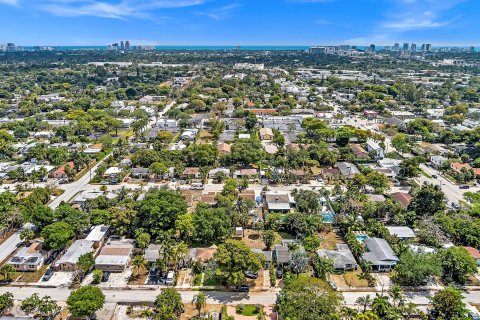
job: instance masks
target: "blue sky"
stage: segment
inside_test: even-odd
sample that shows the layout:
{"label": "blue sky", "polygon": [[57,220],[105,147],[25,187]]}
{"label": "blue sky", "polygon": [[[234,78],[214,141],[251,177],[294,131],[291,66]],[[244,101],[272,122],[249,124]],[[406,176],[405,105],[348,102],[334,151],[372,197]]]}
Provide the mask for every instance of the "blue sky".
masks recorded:
{"label": "blue sky", "polygon": [[184,45],[318,45],[323,44],[390,45],[394,42],[428,42],[437,45],[478,45],[480,37],[480,0],[0,0],[0,43],[14,42],[20,45],[104,45],[122,40],[129,40],[133,44]]}

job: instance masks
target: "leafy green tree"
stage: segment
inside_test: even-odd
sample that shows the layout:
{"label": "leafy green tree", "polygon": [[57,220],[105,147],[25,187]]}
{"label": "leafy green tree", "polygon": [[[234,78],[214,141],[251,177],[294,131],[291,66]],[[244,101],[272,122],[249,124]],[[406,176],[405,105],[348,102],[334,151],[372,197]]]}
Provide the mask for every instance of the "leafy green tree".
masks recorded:
{"label": "leafy green tree", "polygon": [[228,285],[239,285],[245,280],[245,271],[250,271],[255,272],[261,269],[263,265],[262,257],[252,251],[244,242],[236,240],[229,240],[218,246],[218,250],[214,255],[214,260],[217,267],[215,271],[217,275],[223,278]]}
{"label": "leafy green tree", "polygon": [[70,295],[67,300],[67,304],[68,308],[73,316],[80,317],[89,317],[93,315],[96,311],[102,308],[105,302],[105,296],[99,288],[88,285],[89,286],[82,287],[76,290],[72,291]]}
{"label": "leafy green tree", "polygon": [[267,250],[271,250],[273,245],[274,244],[277,237],[275,231],[271,230],[264,230],[262,234],[262,238],[264,242],[265,246]]}
{"label": "leafy green tree", "polygon": [[301,273],[307,268],[308,264],[308,257],[306,252],[304,249],[300,248],[292,252],[290,262],[290,267],[293,273],[297,274],[297,275]]}
{"label": "leafy green tree", "polygon": [[328,320],[333,319],[340,305],[341,297],[338,293],[332,290],[325,281],[304,275],[300,275],[297,279],[286,285],[282,291],[277,296],[276,306],[281,319],[304,320]]}
{"label": "leafy green tree", "polygon": [[9,292],[3,293],[5,294],[0,295],[0,314],[2,314],[4,313],[13,306],[13,295]]}
{"label": "leafy green tree", "polygon": [[137,246],[141,249],[143,250],[147,248],[150,243],[151,239],[150,233],[149,235],[148,233],[138,230],[136,230],[141,232],[136,232],[136,238],[135,236]]}
{"label": "leafy green tree", "polygon": [[33,230],[29,228],[26,228],[22,230],[20,234],[20,239],[24,242],[28,243],[35,238],[35,234]]}
{"label": "leafy green tree", "polygon": [[415,253],[409,250],[401,254],[400,261],[395,268],[392,278],[393,278],[394,282],[404,286],[417,286],[421,285],[428,280],[428,278],[442,275],[442,267],[437,255],[426,253]]}
{"label": "leafy green tree", "polygon": [[34,293],[33,295],[22,301],[21,305],[21,309],[27,314],[33,314],[37,316],[41,319],[53,319],[61,312],[61,307],[53,300],[49,296],[45,296],[41,298],[39,298],[38,294]]}
{"label": "leafy green tree", "polygon": [[206,307],[207,303],[207,296],[202,292],[201,292],[194,296],[194,297],[192,302],[195,306],[198,311],[200,317],[201,313],[202,315],[202,310]]}
{"label": "leafy green tree", "polygon": [[175,223],[176,230],[180,233],[180,238],[184,240],[188,240],[191,239],[194,234],[195,230],[195,227],[193,221],[193,215],[188,213],[187,214],[179,215]]}
{"label": "leafy green tree", "polygon": [[93,283],[96,284],[100,283],[103,276],[103,271],[98,269],[95,269],[93,272]]}
{"label": "leafy green tree", "polygon": [[304,247],[307,253],[312,254],[316,252],[316,251],[320,246],[321,242],[319,237],[314,235],[313,235],[305,237],[302,241],[303,247]]}
{"label": "leafy green tree", "polygon": [[[156,297],[155,302],[156,310],[158,315],[160,316],[159,319],[164,319],[168,320],[173,319],[178,319],[184,311],[184,306],[180,294],[173,288],[167,288],[162,290],[160,294]],[[174,316],[174,318],[171,317]]]}
{"label": "leafy green tree", "polygon": [[473,275],[478,272],[478,267],[475,260],[464,247],[450,247],[450,248],[442,250],[438,253],[441,264],[443,268],[443,274],[446,279],[450,281],[457,281],[463,284],[467,280],[469,276]]}
{"label": "leafy green tree", "polygon": [[205,244],[217,242],[227,238],[231,234],[232,230],[231,220],[227,213],[225,208],[212,208],[205,204],[200,203],[197,207],[192,220],[194,228],[193,239]]}
{"label": "leafy green tree", "polygon": [[439,291],[435,294],[431,300],[432,306],[432,313],[436,319],[441,320],[462,320],[467,319],[467,310],[465,305],[462,300],[463,298],[461,291],[451,287],[448,287],[444,289]]}
{"label": "leafy green tree", "polygon": [[296,204],[298,210],[303,213],[308,214],[315,214],[319,212],[321,208],[318,196],[318,193],[310,190],[299,190],[295,193],[294,197]]}
{"label": "leafy green tree", "polygon": [[407,135],[400,133],[394,136],[391,141],[392,141],[392,145],[396,150],[402,154],[409,152],[411,149],[408,137]]}
{"label": "leafy green tree", "polygon": [[328,274],[330,274],[334,272],[334,264],[333,260],[327,257],[320,257],[316,256],[313,261],[313,267],[315,274],[316,277],[321,279],[326,280],[327,273]]}
{"label": "leafy green tree", "polygon": [[0,273],[3,277],[3,279],[7,281],[11,281],[16,271],[14,267],[12,265],[6,264],[0,268]]}
{"label": "leafy green tree", "polygon": [[144,259],[142,255],[138,255],[134,257],[132,261],[132,265],[134,270],[134,274],[138,274],[140,271],[140,270],[144,270],[147,266],[148,262]]}
{"label": "leafy green tree", "polygon": [[78,258],[78,260],[77,264],[84,273],[88,272],[95,264],[95,260],[94,256],[92,252],[89,252],[82,255]]}
{"label": "leafy green tree", "polygon": [[423,184],[418,192],[414,194],[413,198],[408,208],[408,210],[416,212],[417,216],[431,216],[438,212],[445,210],[445,196],[441,188],[437,185]]}
{"label": "leafy green tree", "polygon": [[47,249],[56,250],[65,248],[69,241],[69,240],[73,238],[74,234],[74,230],[72,226],[65,222],[55,222],[45,227],[42,231],[41,235],[44,239],[44,243]]}
{"label": "leafy green tree", "polygon": [[31,223],[38,227],[41,230],[48,225],[54,222],[58,217],[58,216],[55,211],[44,205],[38,205],[31,211],[30,216],[28,219]]}

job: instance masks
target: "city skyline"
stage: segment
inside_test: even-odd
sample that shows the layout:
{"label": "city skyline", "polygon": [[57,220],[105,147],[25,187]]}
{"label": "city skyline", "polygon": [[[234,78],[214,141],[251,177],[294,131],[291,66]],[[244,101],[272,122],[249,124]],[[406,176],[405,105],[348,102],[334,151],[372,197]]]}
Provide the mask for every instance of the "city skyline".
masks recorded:
{"label": "city skyline", "polygon": [[163,0],[148,1],[138,0],[76,0],[72,1],[54,0],[0,0],[0,16],[5,25],[0,32],[0,43],[12,42],[25,46],[104,46],[125,39],[138,45],[244,45],[282,45],[301,46],[346,44],[368,46],[374,42],[378,47],[398,43],[431,43],[435,46],[466,46],[479,45],[476,36],[480,28],[475,23],[479,16],[480,2],[471,0],[387,0],[383,1],[373,0],[354,1],[348,0],[264,0],[260,2],[251,0],[183,0],[179,1]]}

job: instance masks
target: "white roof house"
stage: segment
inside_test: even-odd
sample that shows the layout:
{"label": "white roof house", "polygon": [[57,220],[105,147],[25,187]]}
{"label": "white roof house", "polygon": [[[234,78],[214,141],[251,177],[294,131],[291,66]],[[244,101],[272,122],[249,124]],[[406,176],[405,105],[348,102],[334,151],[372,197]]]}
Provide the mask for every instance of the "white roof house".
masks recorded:
{"label": "white roof house", "polygon": [[73,271],[75,268],[78,261],[79,257],[85,254],[93,251],[94,242],[87,240],[76,240],[63,256],[56,262],[55,266],[60,269],[66,271]]}
{"label": "white roof house", "polygon": [[391,235],[396,236],[400,239],[412,239],[416,237],[415,233],[414,232],[411,228],[404,226],[386,226],[387,229],[390,234]]}
{"label": "white roof house", "polygon": [[106,176],[116,175],[120,173],[121,171],[122,170],[118,167],[111,167],[109,168],[105,171],[103,175]]}

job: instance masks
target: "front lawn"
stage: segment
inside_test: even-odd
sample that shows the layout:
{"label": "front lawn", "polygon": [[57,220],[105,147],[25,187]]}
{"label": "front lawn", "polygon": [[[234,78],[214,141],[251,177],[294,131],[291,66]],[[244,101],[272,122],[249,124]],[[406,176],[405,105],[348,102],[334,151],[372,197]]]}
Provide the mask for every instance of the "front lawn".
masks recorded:
{"label": "front lawn", "polygon": [[258,314],[262,308],[262,306],[252,304],[248,304],[242,305],[243,304],[236,306],[236,313],[240,315],[247,316],[254,316]]}

